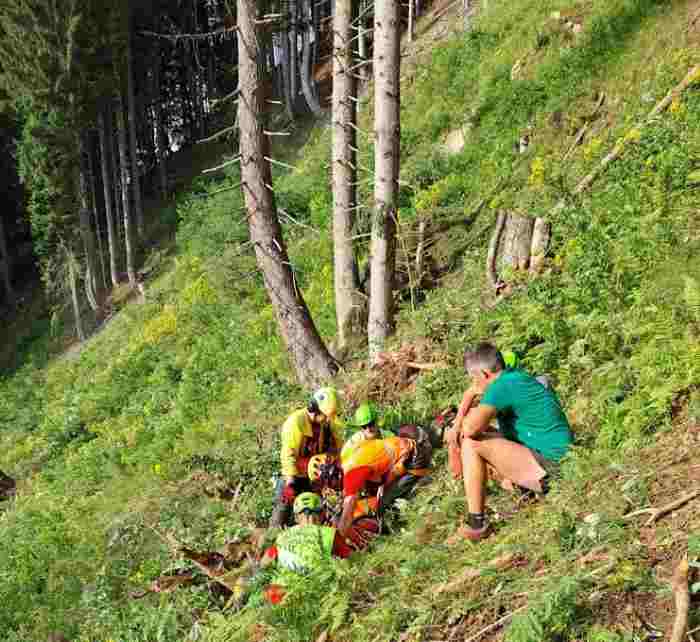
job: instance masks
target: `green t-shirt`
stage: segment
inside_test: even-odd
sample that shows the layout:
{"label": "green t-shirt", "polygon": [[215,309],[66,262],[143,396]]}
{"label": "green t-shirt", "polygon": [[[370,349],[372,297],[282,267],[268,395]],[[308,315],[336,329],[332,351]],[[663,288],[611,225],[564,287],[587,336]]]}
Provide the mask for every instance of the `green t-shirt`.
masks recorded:
{"label": "green t-shirt", "polygon": [[545,458],[558,461],[565,455],[572,441],[572,436],[569,424],[555,393],[541,384],[533,377],[519,369],[507,369],[487,388],[481,400],[481,404],[496,407],[500,430],[505,437],[537,451]]}

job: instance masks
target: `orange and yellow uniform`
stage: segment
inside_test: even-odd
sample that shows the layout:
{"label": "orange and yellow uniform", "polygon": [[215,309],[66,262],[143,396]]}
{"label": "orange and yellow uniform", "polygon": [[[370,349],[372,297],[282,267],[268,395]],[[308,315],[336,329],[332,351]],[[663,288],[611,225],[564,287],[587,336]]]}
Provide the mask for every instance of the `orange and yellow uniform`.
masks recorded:
{"label": "orange and yellow uniform", "polygon": [[312,423],[305,408],[292,412],[283,425],[281,431],[281,472],[284,477],[307,477],[307,468],[309,459],[315,455],[323,453],[338,454],[343,446],[343,432],[342,425],[335,419],[328,424],[320,426]]}
{"label": "orange and yellow uniform", "polygon": [[373,439],[360,442],[354,449],[345,451],[341,460],[341,464],[343,471],[343,493],[346,497],[350,495],[357,495],[365,486],[369,482],[380,485],[388,485],[406,473],[420,474],[424,471],[411,471],[406,469],[405,463],[416,451],[416,442],[411,439],[396,437],[392,437],[384,439]]}

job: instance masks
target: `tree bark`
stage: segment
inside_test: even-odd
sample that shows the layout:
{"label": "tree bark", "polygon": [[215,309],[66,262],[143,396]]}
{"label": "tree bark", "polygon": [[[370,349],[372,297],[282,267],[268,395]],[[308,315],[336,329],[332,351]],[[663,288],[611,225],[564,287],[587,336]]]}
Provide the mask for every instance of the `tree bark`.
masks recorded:
{"label": "tree bark", "polygon": [[102,179],[103,183],[109,255],[111,286],[116,287],[119,281],[118,274],[118,239],[115,226],[115,216],[112,205],[113,186],[112,181],[113,170],[112,155],[112,126],[111,111],[108,103],[98,116],[98,123],[100,146]]}
{"label": "tree bark", "polygon": [[79,159],[78,178],[79,197],[80,201],[79,218],[80,232],[85,252],[87,272],[85,283],[88,300],[93,311],[98,310],[99,289],[97,285],[98,265],[98,260],[94,232],[91,223],[91,206],[88,187],[90,179],[87,168],[85,143],[83,134],[78,134],[77,141]]}
{"label": "tree bark", "polygon": [[163,199],[167,201],[168,195],[167,158],[167,146],[163,123],[162,97],[161,78],[161,68],[162,62],[160,44],[156,39],[156,48],[154,65],[153,69],[154,75],[154,101],[153,106],[155,123],[156,151],[161,194]]}
{"label": "tree bark", "polygon": [[291,91],[290,70],[290,63],[291,49],[288,33],[284,32],[279,35],[280,41],[280,55],[281,59],[280,70],[282,81],[285,109],[290,120],[294,119],[295,107]]}
{"label": "tree bark", "polygon": [[96,150],[90,134],[88,134],[87,142],[88,142],[87,158],[88,166],[88,174],[90,178],[90,195],[95,223],[95,231],[100,267],[102,287],[104,292],[108,291],[103,242],[103,237],[98,205],[97,190],[97,176],[95,170],[95,158]]}
{"label": "tree bark", "polygon": [[375,130],[375,171],[374,212],[372,224],[370,298],[368,333],[370,362],[375,364],[393,328],[393,288],[395,268],[395,244],[400,154],[400,57],[399,0],[385,0],[376,6],[374,24]]}
{"label": "tree bark", "polygon": [[126,132],[123,102],[120,95],[117,100],[117,122],[119,149],[119,158],[121,182],[122,209],[123,219],[124,241],[126,253],[126,263],[128,278],[131,285],[135,285],[136,279],[133,225],[131,208],[129,198],[129,184],[130,182]]}
{"label": "tree bark", "polygon": [[2,273],[2,280],[8,301],[14,307],[15,299],[15,293],[12,284],[12,278],[11,261],[8,248],[6,232],[4,222],[3,213],[0,211],[0,270]]}
{"label": "tree bark", "polygon": [[415,0],[408,0],[408,11],[409,9],[408,18],[408,41],[409,43],[413,42],[414,37],[415,25]]}
{"label": "tree bark", "polygon": [[78,270],[77,259],[71,251],[67,252],[69,285],[71,292],[71,299],[73,308],[76,330],[79,341],[83,342],[86,337],[81,314],[78,290]]}
{"label": "tree bark", "polygon": [[248,214],[251,240],[254,245],[258,264],[279,325],[280,331],[299,379],[304,385],[314,386],[336,374],[337,366],[320,337],[294,277],[277,215],[272,183],[271,167],[269,161],[269,141],[264,132],[262,119],[265,107],[260,64],[260,44],[256,27],[256,0],[237,0],[240,93],[239,110],[241,169],[245,202]]}
{"label": "tree bark", "polygon": [[[365,18],[364,14],[367,0],[360,0],[359,10],[358,31],[358,56],[360,62],[365,62],[367,59],[367,48],[366,31],[364,27],[365,22]],[[362,65],[359,69],[359,75],[361,80],[364,81],[367,79],[368,75],[367,65]]]}
{"label": "tree bark", "polygon": [[303,53],[301,69],[301,76],[302,90],[307,104],[312,112],[317,115],[321,112],[321,106],[316,96],[315,88],[312,79],[312,48],[311,39],[313,27],[311,3],[316,0],[303,0],[303,14],[304,18],[303,33]]}
{"label": "tree bark", "polygon": [[534,223],[530,251],[530,274],[537,274],[541,272],[543,267],[546,253],[548,249],[551,236],[551,226],[549,222],[541,218],[537,218]]}
{"label": "tree bark", "polygon": [[290,21],[288,37],[290,41],[289,76],[290,78],[290,91],[294,110],[296,110],[299,89],[298,88],[298,33],[297,29],[298,13],[298,0],[288,0],[288,4],[290,15]]}
{"label": "tree bark", "polygon": [[131,182],[133,193],[134,211],[138,236],[142,240],[145,234],[144,225],[144,219],[141,195],[140,172],[138,159],[137,122],[135,100],[133,58],[133,44],[131,19],[127,26],[127,86],[129,121],[129,148],[131,160]]}
{"label": "tree bark", "polygon": [[360,323],[364,306],[359,291],[358,273],[352,239],[355,207],[357,202],[356,143],[356,105],[355,101],[357,84],[354,75],[349,71],[352,66],[352,0],[338,0],[334,20],[333,73],[333,184],[334,211],[333,220],[334,255],[334,277],[338,348],[345,348],[349,341],[360,332]]}

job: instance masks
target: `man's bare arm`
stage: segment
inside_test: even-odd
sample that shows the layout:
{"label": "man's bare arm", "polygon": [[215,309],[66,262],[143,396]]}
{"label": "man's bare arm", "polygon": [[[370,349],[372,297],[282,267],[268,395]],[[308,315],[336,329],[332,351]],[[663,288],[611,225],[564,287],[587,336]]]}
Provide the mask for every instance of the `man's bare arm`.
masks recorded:
{"label": "man's bare arm", "polygon": [[481,404],[470,411],[462,423],[462,435],[466,438],[471,438],[475,437],[489,427],[490,423],[495,417],[497,412],[495,407],[488,405]]}

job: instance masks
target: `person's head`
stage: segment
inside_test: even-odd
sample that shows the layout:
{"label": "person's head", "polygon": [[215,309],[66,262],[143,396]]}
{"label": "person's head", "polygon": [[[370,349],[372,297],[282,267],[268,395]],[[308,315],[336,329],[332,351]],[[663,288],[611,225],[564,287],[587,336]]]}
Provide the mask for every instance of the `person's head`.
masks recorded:
{"label": "person's head", "polygon": [[464,357],[464,364],[465,372],[470,376],[475,387],[482,392],[501,374],[505,367],[503,356],[499,350],[492,344],[484,342],[477,345],[475,349],[466,351]]}
{"label": "person's head", "polygon": [[365,402],[357,408],[354,418],[354,424],[362,430],[367,438],[378,438],[380,435],[380,428],[378,424],[378,414],[376,409],[372,404]]}
{"label": "person's head", "polygon": [[301,525],[316,524],[320,523],[321,505],[321,498],[317,494],[309,492],[305,492],[298,495],[294,502],[293,507],[296,522]]}
{"label": "person's head", "polygon": [[337,457],[325,453],[311,457],[308,464],[307,473],[309,479],[311,483],[324,488],[340,489],[342,485],[342,469]]}
{"label": "person's head", "polygon": [[333,420],[336,416],[338,411],[338,397],[337,390],[332,387],[323,387],[314,392],[309,401],[307,406],[307,410],[312,420],[317,423]]}

